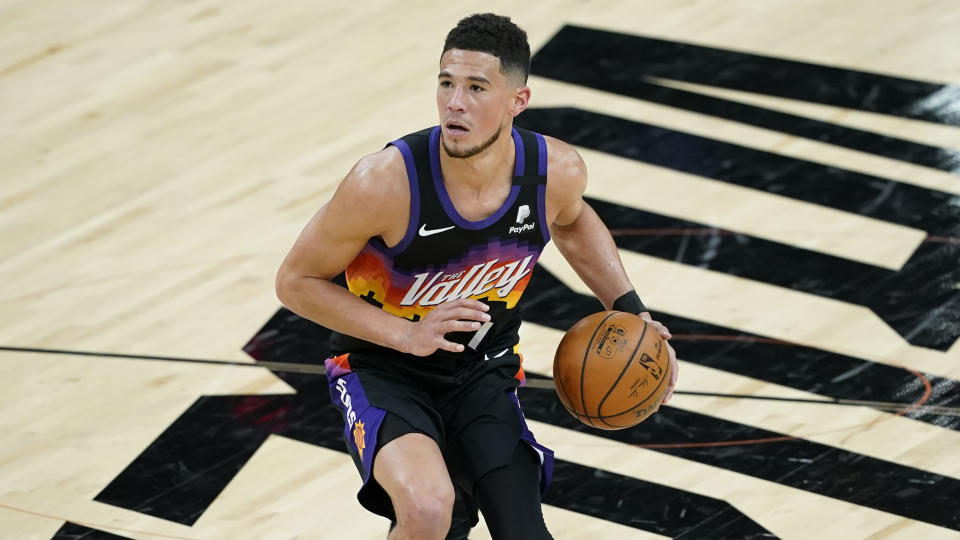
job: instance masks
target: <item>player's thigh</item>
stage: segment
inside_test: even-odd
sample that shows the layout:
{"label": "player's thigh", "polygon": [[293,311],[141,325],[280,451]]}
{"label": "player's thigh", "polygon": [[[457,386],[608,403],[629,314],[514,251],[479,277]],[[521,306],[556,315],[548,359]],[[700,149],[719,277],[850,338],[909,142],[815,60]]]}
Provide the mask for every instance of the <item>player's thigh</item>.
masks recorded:
{"label": "player's thigh", "polygon": [[430,437],[422,433],[412,432],[393,439],[382,447],[377,454],[373,471],[374,477],[388,494],[399,512],[406,505],[437,504],[448,506],[453,504],[454,490],[441,452],[436,442]]}

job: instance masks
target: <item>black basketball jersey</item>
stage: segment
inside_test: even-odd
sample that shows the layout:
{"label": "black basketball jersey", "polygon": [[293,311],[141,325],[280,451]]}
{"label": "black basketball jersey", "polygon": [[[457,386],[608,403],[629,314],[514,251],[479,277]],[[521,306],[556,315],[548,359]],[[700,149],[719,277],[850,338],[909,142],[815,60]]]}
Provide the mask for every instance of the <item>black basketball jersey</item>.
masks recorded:
{"label": "black basketball jersey", "polygon": [[[440,127],[433,127],[406,136],[390,143],[400,150],[405,164],[410,188],[410,212],[406,235],[396,246],[389,247],[379,238],[372,238],[346,269],[346,282],[351,292],[387,312],[416,321],[440,303],[463,298],[474,298],[489,305],[491,318],[477,332],[449,332],[446,339],[464,344],[466,352],[495,353],[517,346],[520,320],[518,303],[541,252],[549,240],[545,209],[547,150],[543,135],[513,127],[512,137],[516,152],[512,187],[502,207],[482,221],[469,221],[458,213],[445,189],[440,164]],[[331,344],[332,352],[339,353],[376,349],[374,344],[335,332]],[[456,353],[437,351],[435,357],[458,357]]]}

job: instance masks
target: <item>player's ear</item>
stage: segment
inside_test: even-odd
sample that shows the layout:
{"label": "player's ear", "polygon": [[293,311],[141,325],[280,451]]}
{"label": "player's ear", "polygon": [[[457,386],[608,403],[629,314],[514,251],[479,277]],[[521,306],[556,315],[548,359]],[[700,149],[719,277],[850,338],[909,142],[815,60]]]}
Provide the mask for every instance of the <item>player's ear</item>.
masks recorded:
{"label": "player's ear", "polygon": [[517,116],[527,108],[531,95],[531,91],[529,87],[525,85],[515,88],[510,111],[513,117]]}

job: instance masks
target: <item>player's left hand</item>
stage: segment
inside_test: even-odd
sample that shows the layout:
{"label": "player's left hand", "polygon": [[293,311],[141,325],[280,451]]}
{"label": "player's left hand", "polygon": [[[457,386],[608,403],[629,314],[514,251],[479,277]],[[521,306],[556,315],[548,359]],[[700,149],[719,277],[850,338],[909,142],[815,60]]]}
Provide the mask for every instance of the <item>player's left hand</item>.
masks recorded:
{"label": "player's left hand", "polygon": [[668,341],[672,336],[668,329],[660,322],[653,320],[649,312],[642,312],[639,316],[658,331],[665,342],[667,348],[670,370],[670,378],[667,391],[661,403],[666,404],[672,397],[678,374],[678,366],[676,357],[676,353]]}

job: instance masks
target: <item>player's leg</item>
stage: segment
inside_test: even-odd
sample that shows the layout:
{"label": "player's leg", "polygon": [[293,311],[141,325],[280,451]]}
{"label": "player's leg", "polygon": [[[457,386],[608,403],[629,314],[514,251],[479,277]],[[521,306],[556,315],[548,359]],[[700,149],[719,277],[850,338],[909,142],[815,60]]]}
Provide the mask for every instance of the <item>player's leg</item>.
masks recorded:
{"label": "player's leg", "polygon": [[413,539],[444,539],[450,527],[454,496],[454,489],[440,450],[433,438],[421,433],[411,432],[394,439],[379,449],[374,462],[373,473],[375,479],[391,498],[398,525],[390,533],[390,540]]}
{"label": "player's leg", "polygon": [[542,516],[540,497],[550,480],[553,460],[552,451],[538,444],[527,426],[515,392],[517,381],[514,377],[521,363],[518,355],[505,355],[481,364],[465,386],[442,403],[448,435],[447,463],[454,482],[472,496],[473,502],[482,512],[494,539],[524,538],[537,539],[550,538]]}
{"label": "player's leg", "polygon": [[[441,440],[440,416],[426,405],[432,400],[422,389],[401,374],[372,370],[365,365],[367,357],[350,354],[328,359],[326,365],[332,400],[345,419],[344,438],[347,448],[364,480],[357,497],[360,504],[370,511],[396,521],[398,525],[390,534],[389,538],[443,538],[450,526],[453,500],[453,488],[437,442]],[[382,355],[372,359],[382,361]]]}
{"label": "player's leg", "polygon": [[[465,498],[469,497],[463,493],[454,486],[456,495],[453,507],[452,518],[450,529],[446,535],[445,540],[468,540],[473,524],[469,511],[465,505]],[[392,531],[397,525],[396,519],[392,517],[389,531]]]}
{"label": "player's leg", "polygon": [[493,540],[539,540],[552,538],[547,529],[543,518],[539,486],[540,472],[540,459],[527,443],[519,441],[509,464],[484,474],[477,482],[475,489],[475,499],[483,515]]}

